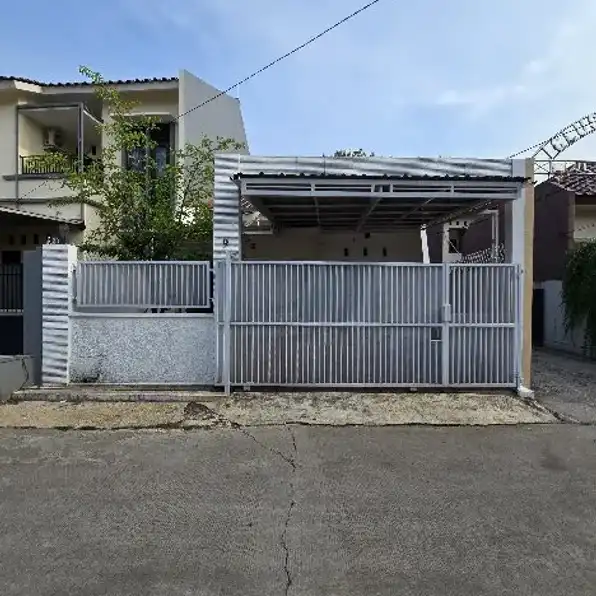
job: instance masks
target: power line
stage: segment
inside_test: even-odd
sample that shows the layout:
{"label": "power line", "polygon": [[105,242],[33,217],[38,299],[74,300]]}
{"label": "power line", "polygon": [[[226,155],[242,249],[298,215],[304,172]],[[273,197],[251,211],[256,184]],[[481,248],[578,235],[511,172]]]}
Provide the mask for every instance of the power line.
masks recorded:
{"label": "power line", "polygon": [[[382,0],[371,0],[366,4],[341,19],[293,49],[265,65],[212,97],[180,114],[173,120],[176,121],[194,111],[201,108],[232,91],[266,71],[272,67],[300,51],[352,19],[378,4]],[[18,199],[19,200],[26,197],[33,192],[47,184],[48,180],[46,180]]]}
{"label": "power line", "polygon": [[213,97],[179,115],[178,118],[180,118],[226,94],[267,70],[273,66],[293,55],[342,25],[370,8],[382,0],[372,0],[363,6],[342,19],[306,41],[285,54],[277,58],[266,65]]}
{"label": "power line", "polygon": [[[515,153],[509,156],[507,159],[512,159],[530,150],[535,149],[543,145],[548,141],[542,141],[537,143]],[[483,208],[488,209],[492,207],[493,203],[489,201],[477,207],[478,211]],[[475,224],[480,223],[488,219],[491,215],[485,215],[485,216],[474,221],[472,225]],[[440,230],[436,232],[427,233],[427,236],[431,235],[430,236],[444,233]]]}
{"label": "power line", "polygon": [[508,159],[511,159],[516,157],[526,152],[540,147],[545,144],[548,140],[547,138],[547,140],[539,142],[513,154],[508,157]]}

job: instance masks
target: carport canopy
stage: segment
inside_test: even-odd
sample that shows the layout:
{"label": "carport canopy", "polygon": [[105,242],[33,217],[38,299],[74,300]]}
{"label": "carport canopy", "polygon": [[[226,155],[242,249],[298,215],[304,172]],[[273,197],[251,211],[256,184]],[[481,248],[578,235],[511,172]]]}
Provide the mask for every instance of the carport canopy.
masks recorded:
{"label": "carport canopy", "polygon": [[69,219],[49,214],[45,214],[33,212],[23,209],[5,206],[0,206],[0,224],[3,228],[5,225],[9,231],[14,226],[23,226],[45,224],[50,224],[67,225],[74,228],[84,229],[84,222],[80,219]]}
{"label": "carport canopy", "polygon": [[473,211],[488,203],[497,203],[516,200],[525,178],[493,176],[392,176],[364,175],[252,174],[237,173],[234,177],[243,202],[249,202],[277,228],[301,228],[314,227],[330,231],[380,232],[403,228],[416,228],[448,220],[457,214]]}

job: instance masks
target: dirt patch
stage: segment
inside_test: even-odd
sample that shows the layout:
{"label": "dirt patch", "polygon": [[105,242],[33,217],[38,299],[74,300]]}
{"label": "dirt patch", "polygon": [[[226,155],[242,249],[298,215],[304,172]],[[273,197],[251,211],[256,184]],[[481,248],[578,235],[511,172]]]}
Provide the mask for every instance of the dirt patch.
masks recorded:
{"label": "dirt patch", "polygon": [[93,402],[77,403],[23,402],[20,403],[0,405],[0,427],[21,428],[95,429],[152,428],[173,428],[184,422],[184,404],[142,403],[123,402],[106,404]]}
{"label": "dirt patch", "polygon": [[557,421],[549,412],[539,410],[509,394],[473,394],[469,393],[445,394],[412,393],[406,394],[316,393],[247,393],[206,403],[195,401],[183,403],[117,402],[87,402],[79,403],[23,402],[0,405],[0,427],[23,428],[90,429],[175,428],[180,429],[282,425],[291,423],[340,426],[349,425],[367,425],[372,426],[418,424],[431,425],[483,425],[541,423]]}
{"label": "dirt patch", "polygon": [[540,412],[509,394],[491,394],[451,393],[440,394],[420,393],[393,394],[327,393],[306,394],[283,393],[274,395],[250,393],[209,405],[226,419],[242,426],[297,423],[319,425],[392,425],[415,424],[442,425],[486,425],[554,422],[555,418],[547,412]]}

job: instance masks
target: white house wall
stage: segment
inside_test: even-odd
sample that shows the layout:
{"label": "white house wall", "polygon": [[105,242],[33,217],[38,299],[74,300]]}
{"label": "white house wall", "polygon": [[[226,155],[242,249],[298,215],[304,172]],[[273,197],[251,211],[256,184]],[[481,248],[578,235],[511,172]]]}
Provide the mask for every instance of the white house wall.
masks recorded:
{"label": "white house wall", "polygon": [[485,160],[459,158],[384,158],[380,157],[364,158],[304,157],[272,157],[235,154],[218,154],[215,161],[214,232],[214,258],[224,258],[228,252],[234,255],[240,255],[241,226],[240,217],[239,191],[232,178],[236,173],[253,174],[263,173],[272,175],[301,173],[315,175],[334,174],[338,175],[419,176],[468,176],[473,177],[494,176],[513,177],[515,163],[522,160],[501,159]]}
{"label": "white house wall", "polygon": [[567,333],[565,327],[565,310],[562,301],[562,281],[551,281],[543,282],[536,287],[544,288],[544,347],[552,349],[559,350],[576,354],[583,354],[585,325],[578,329],[574,329]]}
{"label": "white house wall", "polygon": [[230,138],[242,143],[247,147],[247,140],[239,100],[227,94],[208,102],[222,92],[184,69],[179,74],[179,108],[181,117],[178,122],[179,144],[181,148],[187,143],[198,144],[205,135],[215,141],[216,137]]}
{"label": "white house wall", "polygon": [[587,240],[596,238],[596,206],[576,205],[575,210],[574,240]]}
{"label": "white house wall", "polygon": [[16,95],[8,94],[2,94],[0,98],[0,199],[9,199],[11,200],[15,198],[15,185],[14,181],[3,180],[3,176],[10,175],[14,175],[16,171],[16,151],[15,147],[16,139]]}
{"label": "white house wall", "polygon": [[285,229],[274,235],[244,235],[242,248],[243,259],[282,260],[365,261],[374,262],[422,262],[420,233],[418,229],[401,229],[393,233],[371,233],[367,239],[365,233],[341,233],[337,232],[323,233],[317,229]]}

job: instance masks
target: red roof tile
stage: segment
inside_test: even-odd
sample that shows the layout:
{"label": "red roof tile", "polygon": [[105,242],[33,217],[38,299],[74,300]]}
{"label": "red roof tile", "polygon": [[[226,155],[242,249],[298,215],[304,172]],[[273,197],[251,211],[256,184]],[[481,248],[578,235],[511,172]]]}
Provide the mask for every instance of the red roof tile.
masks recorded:
{"label": "red roof tile", "polygon": [[596,162],[583,161],[579,162],[564,170],[553,175],[548,181],[560,187],[577,195],[596,195]]}

